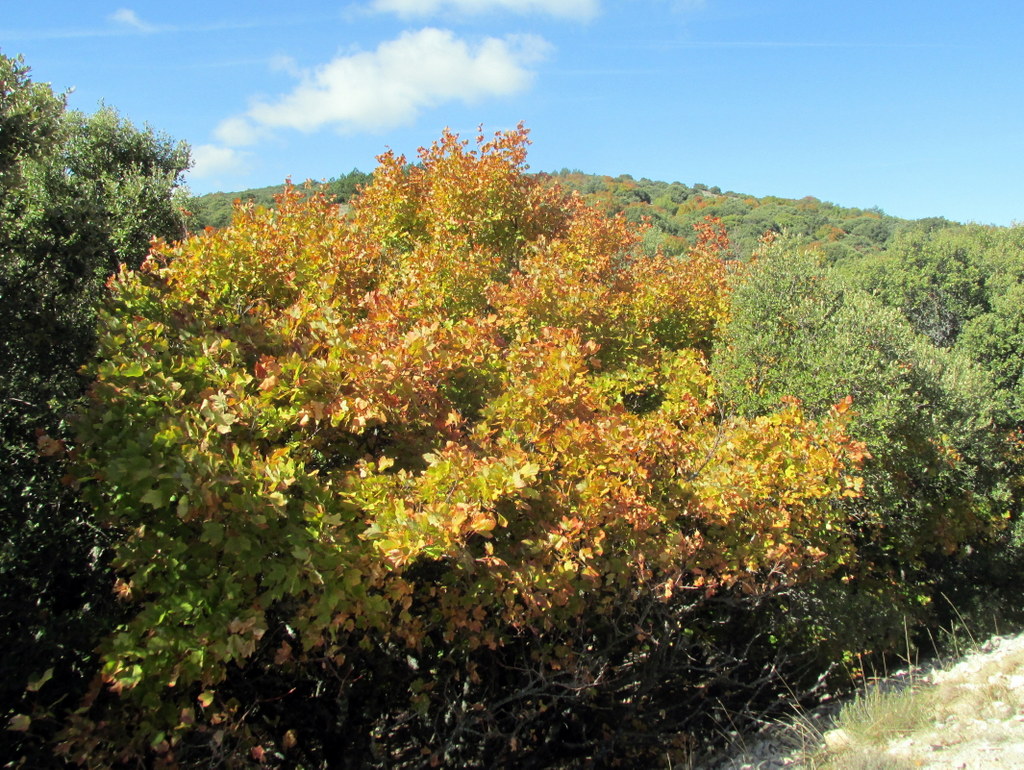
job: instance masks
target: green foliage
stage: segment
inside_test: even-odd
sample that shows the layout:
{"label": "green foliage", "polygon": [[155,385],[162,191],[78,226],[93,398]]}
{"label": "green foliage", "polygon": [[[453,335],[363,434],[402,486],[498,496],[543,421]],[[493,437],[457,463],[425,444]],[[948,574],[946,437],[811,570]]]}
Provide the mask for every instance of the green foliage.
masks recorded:
{"label": "green foliage", "polygon": [[967,322],[956,343],[957,349],[979,362],[991,372],[997,385],[1007,399],[1006,407],[1010,418],[1019,425],[1024,423],[1024,284],[1014,284],[1007,292],[995,298],[991,312],[979,314]]}
{"label": "green foliage", "polygon": [[189,213],[188,228],[190,232],[198,233],[207,227],[224,227],[231,223],[235,207],[235,201],[250,203],[257,205],[269,206],[274,204],[274,196],[282,190],[282,185],[244,190],[238,193],[212,193],[190,199],[186,207]]}
{"label": "green foliage", "polygon": [[906,231],[895,239],[883,255],[849,265],[847,271],[866,290],[876,295],[883,303],[900,310],[918,332],[928,336],[935,345],[946,348],[954,342],[964,322],[987,310],[985,278],[975,252],[981,243],[976,234],[964,229],[942,229],[929,233],[919,230]]}
{"label": "green foliage", "polygon": [[32,158],[51,147],[56,139],[61,114],[64,109],[64,100],[55,96],[47,85],[32,82],[22,58],[11,58],[0,55],[0,183],[5,191],[17,185],[16,173],[22,160]]}
{"label": "green foliage", "polygon": [[[56,726],[48,705],[68,698],[88,675],[86,662],[112,612],[102,564],[106,537],[94,526],[88,513],[64,485],[66,418],[85,390],[77,370],[95,349],[95,304],[109,275],[122,263],[140,265],[153,235],[176,237],[182,233],[182,219],[170,198],[188,159],[186,149],[148,130],[138,131],[106,107],[91,117],[65,110],[64,101],[43,84],[33,83],[21,61],[0,56],[0,383],[0,454],[4,467],[0,499],[0,641],[9,652],[0,666],[0,699],[5,723],[16,709],[35,720],[29,732],[3,732],[3,740],[14,743],[4,756],[30,756],[29,764],[44,765],[50,748],[38,744]],[[26,684],[48,670],[53,678],[25,693]]]}
{"label": "green foliage", "polygon": [[[974,360],[989,374],[996,390],[982,400],[995,424],[993,434],[1003,439],[1010,429],[1020,429],[1024,413],[1021,391],[1020,325],[1021,287],[1024,283],[1024,227],[999,228],[974,225],[958,227],[943,220],[922,220],[895,237],[886,253],[850,260],[838,266],[850,283],[870,291],[878,300],[896,309],[920,332],[928,336],[933,343],[953,351],[953,358]],[[995,580],[1016,570],[1021,557],[1019,534],[978,558],[972,573]],[[994,466],[1006,475],[1005,484],[1012,488],[1019,487],[1021,453],[1011,447]],[[964,578],[964,582],[976,582],[974,578]],[[959,602],[970,601],[961,594]],[[997,580],[1008,586],[1004,577]]]}
{"label": "green foliage", "polygon": [[[537,174],[539,179],[579,192],[590,205],[608,216],[622,214],[634,224],[649,222],[651,226],[645,235],[645,249],[651,253],[659,247],[671,254],[682,254],[695,243],[693,228],[709,216],[721,220],[728,232],[733,257],[747,259],[757,247],[759,238],[767,231],[786,232],[806,243],[819,246],[833,263],[882,252],[895,234],[910,226],[926,229],[935,225],[926,219],[919,225],[889,216],[876,209],[845,208],[810,197],[798,200],[773,197],[757,198],[702,185],[689,186],[678,182],[669,183],[647,179],[636,180],[627,174],[617,177],[597,176],[564,169],[554,174]],[[283,190],[282,185],[230,193],[215,193],[194,198],[188,206],[194,212],[189,228],[196,233],[206,226],[222,227],[229,224],[234,200],[252,201],[259,205],[273,206],[273,196]],[[346,203],[357,186],[368,182],[368,175],[353,170],[349,175],[326,182],[326,193],[340,203]]]}
{"label": "green foliage", "polygon": [[963,327],[979,316],[992,311],[996,301],[1024,279],[1023,228],[1000,228],[978,225],[952,226],[949,222],[940,227],[924,220],[898,232],[885,252],[849,261],[840,267],[851,282],[872,293],[884,303],[900,310],[916,329],[942,348],[954,345]]}
{"label": "green foliage", "polygon": [[896,232],[908,223],[875,210],[844,208],[809,197],[797,200],[774,197],[757,198],[699,184],[690,187],[678,182],[668,183],[622,176],[616,178],[591,176],[575,171],[564,170],[552,177],[562,184],[583,193],[588,202],[608,214],[625,213],[636,222],[645,217],[652,221],[654,233],[650,239],[671,253],[683,252],[692,242],[692,227],[708,215],[720,219],[727,229],[735,258],[746,259],[756,250],[760,238],[766,231],[785,232],[804,243],[818,245],[831,261],[840,261],[882,251]]}
{"label": "green foliage", "polygon": [[[914,332],[899,312],[859,290],[853,289],[814,255],[779,240],[740,278],[733,292],[732,316],[712,367],[730,404],[743,415],[771,414],[785,395],[799,397],[810,415],[820,415],[840,399],[852,396],[850,433],[865,443],[870,456],[864,464],[864,496],[845,502],[858,526],[862,562],[848,574],[861,582],[850,584],[850,611],[863,604],[872,589],[864,588],[881,580],[883,591],[874,590],[880,609],[901,594],[912,604],[937,598],[931,584],[942,575],[955,574],[959,562],[996,529],[1013,508],[1011,463],[1007,463],[1005,433],[999,429],[999,399],[987,374],[962,356],[935,348]],[[826,613],[840,612],[840,602],[820,607]],[[881,623],[865,631],[885,633]]]}

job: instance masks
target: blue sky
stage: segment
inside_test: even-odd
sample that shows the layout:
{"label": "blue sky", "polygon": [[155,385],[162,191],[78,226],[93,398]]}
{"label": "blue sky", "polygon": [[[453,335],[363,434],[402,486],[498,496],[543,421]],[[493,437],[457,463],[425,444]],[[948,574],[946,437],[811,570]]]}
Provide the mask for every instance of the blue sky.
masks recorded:
{"label": "blue sky", "polygon": [[131,120],[190,142],[196,163],[187,181],[195,193],[339,176],[354,168],[372,170],[375,156],[389,147],[410,156],[447,126],[471,137],[480,123],[488,133],[525,122],[533,140],[529,162],[534,170],[578,169],[587,172],[706,184],[757,196],[816,197],[846,206],[876,207],[902,217],[935,216],[1005,225],[1024,218],[1024,10],[1009,1],[895,0],[847,3],[818,0],[374,0],[286,3],[153,2],[101,3],[90,0],[0,0],[0,52],[24,55],[36,78],[62,91],[73,87],[70,106],[91,112],[103,101]]}

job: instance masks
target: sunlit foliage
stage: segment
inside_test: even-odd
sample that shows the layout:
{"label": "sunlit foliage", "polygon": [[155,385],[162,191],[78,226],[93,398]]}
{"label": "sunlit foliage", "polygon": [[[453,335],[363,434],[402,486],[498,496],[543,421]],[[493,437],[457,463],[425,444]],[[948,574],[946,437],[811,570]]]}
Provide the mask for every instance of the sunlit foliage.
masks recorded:
{"label": "sunlit foliage", "polygon": [[745,419],[723,414],[706,359],[728,314],[724,233],[714,220],[700,224],[696,246],[678,258],[643,249],[643,228],[585,206],[580,198],[525,174],[526,132],[521,129],[470,144],[447,132],[413,164],[388,152],[345,218],[325,197],[287,189],[275,209],[243,206],[231,226],[175,244],[157,243],[140,270],[123,270],[110,281],[89,405],[80,420],[80,481],[106,527],[117,533],[118,589],[133,616],[104,642],[102,676],[66,734],[62,750],[87,766],[146,756],[164,762],[324,761],[325,752],[345,750],[372,764],[504,763],[599,750],[618,756],[642,756],[645,742],[622,732],[624,724],[687,703],[673,688],[724,675],[712,661],[715,641],[737,645],[711,602],[749,600],[833,573],[856,556],[850,519],[839,501],[859,495],[864,447],[847,434],[848,399],[810,419],[795,399],[770,414]]}

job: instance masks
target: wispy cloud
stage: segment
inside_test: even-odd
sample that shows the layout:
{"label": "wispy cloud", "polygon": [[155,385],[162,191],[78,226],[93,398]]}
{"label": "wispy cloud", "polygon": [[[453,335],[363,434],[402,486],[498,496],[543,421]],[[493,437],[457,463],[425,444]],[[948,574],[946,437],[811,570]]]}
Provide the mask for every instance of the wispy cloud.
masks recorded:
{"label": "wispy cloud", "polygon": [[395,40],[382,43],[374,50],[339,57],[311,71],[303,71],[295,90],[276,99],[256,102],[245,115],[228,119],[218,129],[218,139],[240,145],[253,138],[260,129],[288,128],[308,132],[330,127],[343,131],[377,131],[413,122],[421,111],[453,101],[471,103],[487,98],[514,95],[528,88],[534,76],[530,67],[544,57],[550,47],[541,37],[510,35],[503,38],[488,37],[473,45],[448,30],[427,28],[404,33]]}
{"label": "wispy cloud", "polygon": [[885,43],[866,41],[681,41],[681,42],[665,42],[662,47],[697,48],[804,48],[901,49],[935,48],[958,47],[949,45],[945,43],[909,43],[903,42]]}
{"label": "wispy cloud", "polygon": [[661,40],[652,39],[641,42],[609,43],[607,49],[624,50],[730,49],[871,49],[891,50],[908,49],[970,48],[970,46],[946,43],[911,43],[899,42],[891,43],[864,41],[736,41],[723,40],[711,41],[687,40]]}
{"label": "wispy cloud", "polygon": [[142,20],[135,11],[127,8],[121,8],[116,11],[107,18],[112,21],[138,32],[149,33],[157,31],[158,27]]}
{"label": "wispy cloud", "polygon": [[271,57],[269,64],[271,70],[277,72],[283,72],[299,79],[303,73],[294,58],[282,54],[278,54]]}
{"label": "wispy cloud", "polygon": [[136,13],[129,9],[121,9],[105,18],[108,24],[101,27],[17,29],[1,29],[2,35],[7,43],[31,40],[83,39],[122,36],[141,32],[167,34],[194,34],[217,33],[235,30],[272,28],[286,26],[299,26],[336,20],[338,15],[304,16],[292,15],[275,18],[268,17],[185,24],[153,24],[140,19]]}
{"label": "wispy cloud", "polygon": [[522,14],[541,14],[572,19],[587,20],[597,15],[599,8],[599,0],[373,0],[371,8],[378,11],[394,13],[404,18],[411,18],[431,16],[444,12],[451,12],[463,15],[476,15],[496,11],[504,11]]}

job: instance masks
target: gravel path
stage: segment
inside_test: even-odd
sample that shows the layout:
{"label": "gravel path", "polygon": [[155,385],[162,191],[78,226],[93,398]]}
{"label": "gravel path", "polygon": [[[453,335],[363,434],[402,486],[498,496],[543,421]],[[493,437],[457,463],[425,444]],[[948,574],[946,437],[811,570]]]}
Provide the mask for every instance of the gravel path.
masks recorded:
{"label": "gravel path", "polygon": [[1024,768],[1024,635],[1010,638],[996,637],[948,670],[932,671],[928,679],[936,698],[934,717],[927,727],[890,743],[887,754],[920,767],[973,769],[998,767]]}

